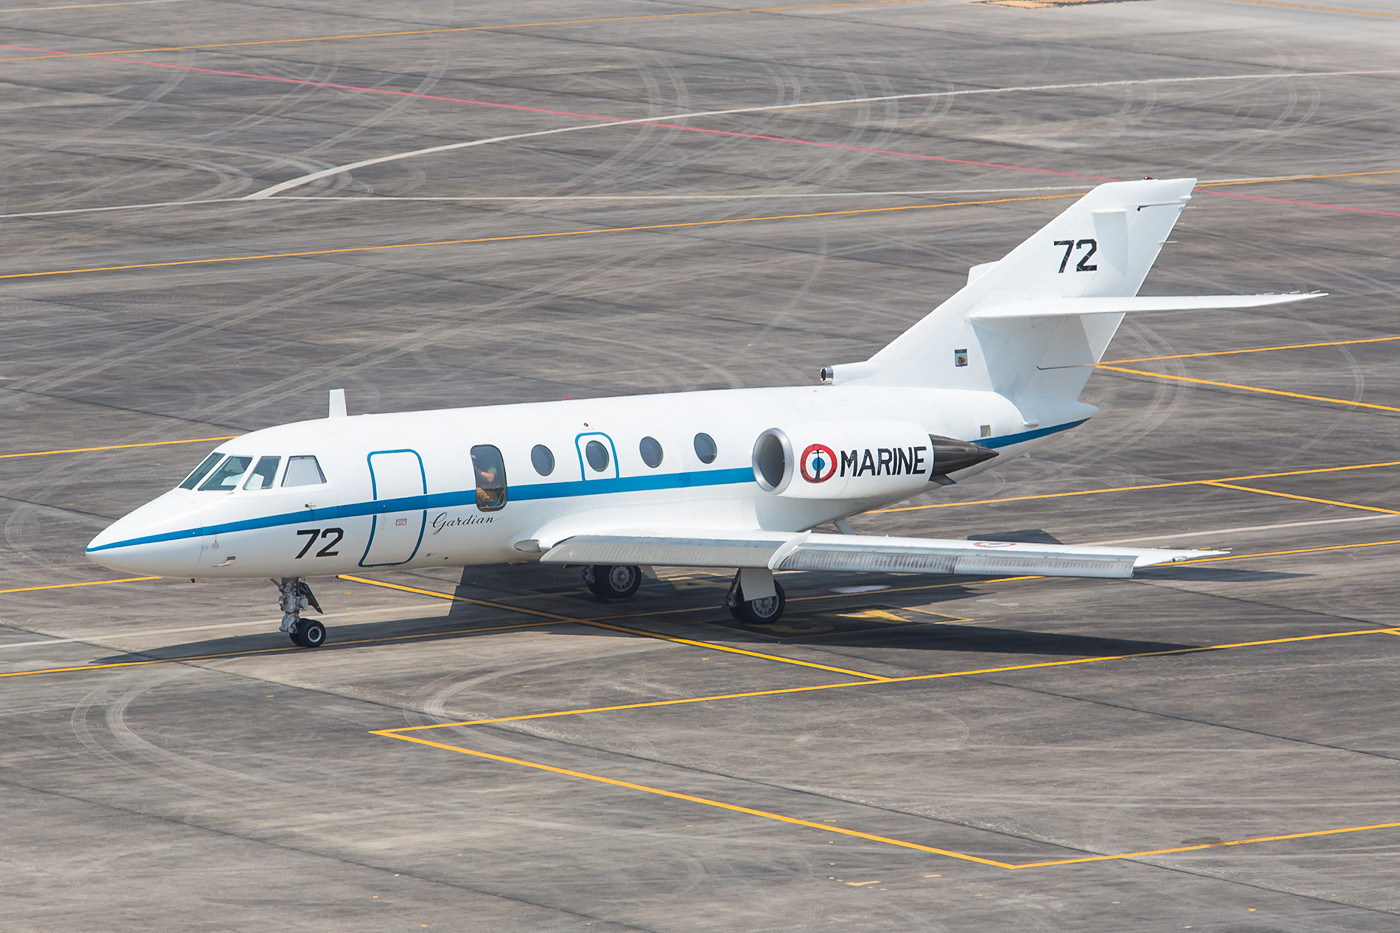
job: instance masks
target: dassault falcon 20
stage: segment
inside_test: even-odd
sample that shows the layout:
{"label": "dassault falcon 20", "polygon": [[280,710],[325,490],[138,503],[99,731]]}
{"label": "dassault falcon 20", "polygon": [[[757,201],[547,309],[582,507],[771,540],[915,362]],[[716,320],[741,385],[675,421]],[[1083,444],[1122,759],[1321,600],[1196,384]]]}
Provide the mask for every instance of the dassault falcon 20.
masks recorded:
{"label": "dassault falcon 20", "polygon": [[[1077,398],[1126,313],[1258,307],[1315,295],[1137,297],[1137,291],[1190,196],[1195,179],[1112,182],[1095,188],[999,261],[974,266],[963,288],[866,361],[825,367],[819,385],[693,392],[347,417],[343,393],[332,391],[329,417],[257,430],[222,444],[176,487],[110,525],[86,547],[94,562],[125,572],[215,579],[272,577],[279,587],[283,631],[305,648],[324,643],[325,625],[301,613],[319,606],[304,578],[349,572],[526,561],[582,566],[587,587],[604,600],[630,597],[652,565],[736,569],[725,605],[742,621],[770,624],[782,615],[786,598],[773,573],[794,570],[1128,577],[1137,568],[1220,552],[866,536],[854,534],[845,519],[967,477],[1083,423],[1098,410]],[[813,531],[828,522],[840,533]]]}

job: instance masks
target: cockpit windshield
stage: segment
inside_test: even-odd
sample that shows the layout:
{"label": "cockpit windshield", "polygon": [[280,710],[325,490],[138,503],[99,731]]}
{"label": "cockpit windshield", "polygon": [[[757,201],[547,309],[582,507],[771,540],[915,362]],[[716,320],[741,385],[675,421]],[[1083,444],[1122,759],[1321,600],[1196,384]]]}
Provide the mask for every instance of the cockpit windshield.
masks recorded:
{"label": "cockpit windshield", "polygon": [[177,488],[193,490],[224,456],[221,452],[216,452],[209,455]]}
{"label": "cockpit windshield", "polygon": [[227,457],[200,487],[200,491],[226,491],[236,489],[239,480],[247,470],[253,458],[249,456],[235,456]]}
{"label": "cockpit windshield", "polygon": [[244,488],[249,490],[264,489],[272,487],[281,457],[275,456],[262,456],[257,462],[244,484]]}

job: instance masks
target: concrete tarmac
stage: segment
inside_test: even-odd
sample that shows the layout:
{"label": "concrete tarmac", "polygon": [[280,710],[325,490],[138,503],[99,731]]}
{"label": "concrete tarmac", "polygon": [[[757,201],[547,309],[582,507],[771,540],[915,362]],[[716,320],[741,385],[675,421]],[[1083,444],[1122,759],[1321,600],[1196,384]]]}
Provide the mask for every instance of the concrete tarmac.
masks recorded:
{"label": "concrete tarmac", "polygon": [[[0,9],[0,513],[0,925],[17,930],[1076,930],[1389,931],[1400,922],[1400,659],[1400,414],[1398,13],[1384,1],[1150,0],[1030,8],[955,0],[791,4],[768,8],[613,0],[511,3],[128,0],[20,3]],[[865,358],[1100,179],[1197,176],[1202,182],[1143,290],[1147,295],[1325,289],[1331,298],[1256,311],[1156,315],[1126,322],[1084,396],[1103,410],[1089,424],[983,476],[854,522],[864,533],[1230,548],[1229,558],[1147,571],[1132,581],[789,575],[789,615],[771,629],[738,627],[720,607],[725,576],[666,568],[627,604],[594,602],[571,571],[516,566],[315,581],[331,643],[314,652],[287,645],[270,584],[121,579],[84,559],[83,545],[107,523],[173,485],[222,437],[324,413],[327,389],[345,387],[352,413],[816,380],[821,365]]]}

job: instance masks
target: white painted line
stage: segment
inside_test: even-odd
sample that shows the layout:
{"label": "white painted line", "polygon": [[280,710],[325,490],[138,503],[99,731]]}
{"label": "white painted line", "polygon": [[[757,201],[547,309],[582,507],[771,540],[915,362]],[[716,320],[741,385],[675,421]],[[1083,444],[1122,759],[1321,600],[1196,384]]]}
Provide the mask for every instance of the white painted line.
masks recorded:
{"label": "white painted line", "polygon": [[[238,621],[186,627],[130,631],[114,626],[104,630],[76,636],[48,638],[41,640],[0,644],[0,650],[15,648],[43,646],[67,643],[89,643],[109,650],[132,650],[115,648],[104,642],[119,638],[124,641],[165,635],[242,627],[257,627],[260,631],[276,632],[281,621],[279,616],[265,619]],[[385,616],[391,619],[405,612],[420,613],[429,609],[439,610],[444,614],[450,610],[452,604],[439,600],[417,604],[406,604],[390,608],[355,610],[327,614],[315,617],[328,624],[366,616]]]}
{"label": "white painted line", "polygon": [[696,111],[612,121],[603,121],[442,145],[392,154],[331,167],[290,179],[245,196],[243,200],[261,200],[324,178],[361,168],[420,156],[490,144],[592,129],[719,116],[898,101],[1013,93],[1196,82],[1379,75],[1398,74],[1400,69],[1326,72],[1295,72],[1151,78],[926,92],[780,104],[706,111]]}
{"label": "white painted line", "polygon": [[1084,546],[1104,546],[1168,540],[1191,537],[1204,539],[1212,536],[1332,524],[1395,519],[1400,516],[1380,514],[1366,516],[1293,522],[1176,533],[1165,535],[1154,535],[1134,538],[1089,542]]}

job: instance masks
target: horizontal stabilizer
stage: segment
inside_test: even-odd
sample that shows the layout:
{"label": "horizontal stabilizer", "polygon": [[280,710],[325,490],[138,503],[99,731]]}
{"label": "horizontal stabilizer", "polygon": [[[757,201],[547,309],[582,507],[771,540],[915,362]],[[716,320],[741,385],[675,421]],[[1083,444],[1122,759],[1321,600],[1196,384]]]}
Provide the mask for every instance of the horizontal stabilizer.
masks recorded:
{"label": "horizontal stabilizer", "polygon": [[544,563],[654,565],[727,568],[765,568],[776,571],[794,570],[981,575],[1022,574],[1082,577],[1130,577],[1136,568],[1226,553],[1221,551],[1119,548],[994,541],[977,541],[775,532],[701,533],[693,534],[613,534],[573,536],[553,546],[540,558]]}
{"label": "horizontal stabilizer", "polygon": [[1017,301],[973,310],[966,314],[966,319],[974,321],[1021,318],[1039,318],[1168,311],[1251,308],[1324,297],[1324,292],[1286,294],[1191,296],[1145,296],[1050,298]]}

